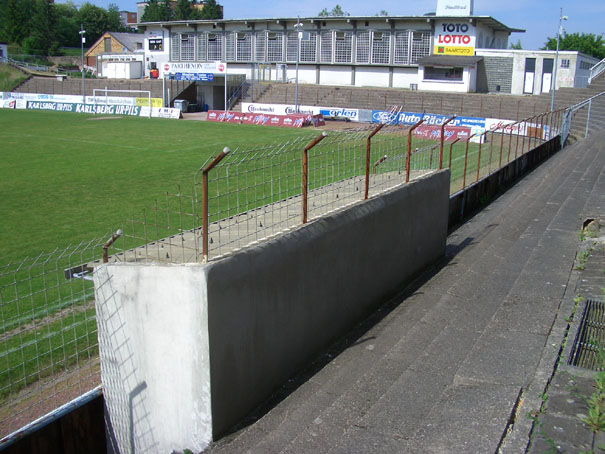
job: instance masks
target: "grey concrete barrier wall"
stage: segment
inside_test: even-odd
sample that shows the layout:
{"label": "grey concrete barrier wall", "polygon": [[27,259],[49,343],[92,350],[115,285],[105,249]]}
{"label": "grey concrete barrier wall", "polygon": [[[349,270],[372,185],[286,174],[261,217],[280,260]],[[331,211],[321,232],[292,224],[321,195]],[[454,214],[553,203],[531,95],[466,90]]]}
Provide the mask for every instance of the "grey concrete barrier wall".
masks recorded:
{"label": "grey concrete barrier wall", "polygon": [[557,136],[520,156],[503,167],[451,196],[449,210],[449,228],[451,229],[463,222],[473,214],[479,210],[489,201],[504,191],[525,175],[530,172],[555,153],[561,149],[560,137]]}
{"label": "grey concrete barrier wall", "polygon": [[323,349],[346,332],[410,279],[444,254],[448,224],[449,170],[429,175],[364,202],[359,203],[267,241],[206,265],[177,265],[109,264],[94,272],[103,384],[114,442],[121,452],[168,452],[185,449],[201,450],[212,439],[224,434]]}

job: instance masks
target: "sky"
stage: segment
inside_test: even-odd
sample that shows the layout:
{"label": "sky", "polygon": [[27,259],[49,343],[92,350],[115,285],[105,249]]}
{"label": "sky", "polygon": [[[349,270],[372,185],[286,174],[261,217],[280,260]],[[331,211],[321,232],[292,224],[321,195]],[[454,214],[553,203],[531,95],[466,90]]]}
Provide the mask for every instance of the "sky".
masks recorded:
{"label": "sky", "polygon": [[[599,35],[605,32],[605,0],[571,0],[555,2],[548,0],[474,0],[474,15],[490,16],[511,28],[525,29],[526,33],[513,33],[509,39],[509,43],[521,41],[523,49],[538,49],[543,47],[548,37],[555,37],[559,26],[560,8],[563,7],[563,15],[568,16],[569,20],[563,21],[563,29],[568,33],[583,32]],[[290,0],[217,0],[219,4],[224,5],[224,19],[268,18],[273,17],[308,17],[315,16],[324,8],[330,10],[337,4],[353,16],[374,15],[383,10],[394,16],[422,15],[436,10],[437,0],[418,0],[411,2],[396,0],[380,0],[373,2],[365,0],[307,0],[298,2]],[[120,10],[136,11],[136,0],[89,0],[90,3],[106,8],[112,3],[116,3]],[[73,0],[76,5],[82,4],[85,0]],[[59,4],[67,0],[56,0]]]}

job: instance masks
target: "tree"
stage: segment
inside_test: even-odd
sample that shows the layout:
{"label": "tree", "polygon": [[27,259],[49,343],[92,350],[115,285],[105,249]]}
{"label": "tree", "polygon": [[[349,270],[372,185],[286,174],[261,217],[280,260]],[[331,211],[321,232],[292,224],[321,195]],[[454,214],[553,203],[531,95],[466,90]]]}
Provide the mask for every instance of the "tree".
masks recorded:
{"label": "tree", "polygon": [[327,17],[331,16],[336,17],[350,16],[350,13],[347,12],[342,9],[340,5],[337,4],[331,11],[329,11],[325,8],[321,11],[318,14],[319,17]]}
{"label": "tree", "polygon": [[173,15],[173,20],[181,20],[196,19],[197,17],[196,11],[192,4],[190,0],[177,0]]}
{"label": "tree", "polygon": [[[592,33],[574,33],[568,34],[564,32],[561,37],[559,50],[575,50],[599,59],[605,58],[605,42],[602,35],[596,35]],[[557,44],[557,39],[555,38],[548,37],[543,49],[552,50],[556,50]]]}
{"label": "tree", "polygon": [[108,20],[107,11],[90,3],[87,2],[82,5],[78,11],[77,19],[79,24],[82,24],[85,31],[86,40],[90,43],[93,43],[99,39],[108,29]]}
{"label": "tree", "polygon": [[70,2],[65,3],[54,3],[56,21],[54,27],[53,34],[56,40],[61,46],[70,47],[80,47],[79,24],[77,17],[78,12],[74,3]]}
{"label": "tree", "polygon": [[142,22],[163,22],[172,20],[172,11],[167,1],[150,0],[148,1],[141,19]]}
{"label": "tree", "polygon": [[204,4],[203,9],[202,7],[200,18],[209,20],[210,19],[222,19],[223,15],[222,10],[216,2],[216,0],[207,0]]}
{"label": "tree", "polygon": [[124,32],[126,29],[121,20],[118,6],[112,2],[108,7],[107,14],[107,31]]}
{"label": "tree", "polygon": [[54,4],[46,0],[34,0],[34,6],[30,24],[31,31],[29,36],[23,40],[23,47],[25,52],[29,54],[42,55],[49,55],[51,50],[54,52],[58,47],[58,43],[54,38],[53,31],[55,23],[55,19]]}
{"label": "tree", "polygon": [[384,10],[382,10],[378,13],[376,13],[376,16],[389,16],[389,15],[388,11],[387,11],[383,9]]}
{"label": "tree", "polygon": [[510,49],[520,50],[524,49],[522,47],[521,41],[519,40],[517,40],[517,43],[511,43],[510,45]]}
{"label": "tree", "polygon": [[2,0],[0,27],[2,30],[1,39],[10,43],[16,43],[21,44],[24,39],[29,35],[30,31],[29,24],[33,11],[33,1],[29,0]]}

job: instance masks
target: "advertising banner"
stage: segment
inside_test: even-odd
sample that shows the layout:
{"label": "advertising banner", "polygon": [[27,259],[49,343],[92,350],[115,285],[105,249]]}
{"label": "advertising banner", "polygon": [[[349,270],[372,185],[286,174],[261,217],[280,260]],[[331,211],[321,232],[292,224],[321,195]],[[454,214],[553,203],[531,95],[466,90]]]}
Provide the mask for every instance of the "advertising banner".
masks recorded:
{"label": "advertising banner", "polygon": [[299,114],[281,115],[257,113],[245,113],[226,111],[208,111],[208,121],[252,124],[259,125],[289,127],[300,128],[304,126],[321,126],[325,124],[322,115]]}
{"label": "advertising banner", "polygon": [[[459,127],[455,126],[451,127],[447,124],[444,129],[444,141],[465,140],[471,136],[471,129],[467,127]],[[412,132],[415,137],[431,140],[440,141],[441,137],[441,126],[427,126],[421,125]]]}
{"label": "advertising banner", "polygon": [[[450,116],[437,114],[404,112],[394,113],[387,111],[372,111],[372,123],[388,123],[404,125],[412,125],[423,119],[424,121],[423,125],[435,125],[439,126],[445,122]],[[485,119],[477,117],[462,117],[457,117],[447,125],[449,126],[457,126],[481,128],[485,128]]]}
{"label": "advertising banner", "polygon": [[0,99],[0,108],[17,109],[25,109],[27,104],[27,101],[23,100],[13,99],[5,99],[7,100],[2,99],[1,101]]}
{"label": "advertising banner", "polygon": [[445,55],[474,56],[476,31],[474,26],[467,22],[461,20],[459,21],[435,21],[434,50],[434,55]]}
{"label": "advertising banner", "polygon": [[[139,106],[148,106],[149,104],[149,98],[142,97],[138,97],[134,99],[136,100],[134,105]],[[163,107],[163,100],[160,98],[151,98],[151,106],[160,108]]]}
{"label": "advertising banner", "polygon": [[27,103],[25,108],[32,110],[48,110],[60,112],[69,112],[95,114],[110,115],[114,115],[135,116],[176,119],[180,118],[180,109],[168,108],[141,106],[112,105],[96,104],[68,103],[62,103],[51,101],[22,101]]}
{"label": "advertising banner", "polygon": [[[326,107],[316,106],[298,105],[298,113],[303,114],[309,114],[313,115],[322,114],[324,118],[345,119],[352,121],[359,121],[359,110],[337,107]],[[249,113],[260,113],[280,115],[296,114],[296,105],[280,104],[242,103],[242,111]]]}
{"label": "advertising banner", "polygon": [[175,80],[198,81],[203,81],[212,82],[214,79],[214,73],[182,73],[180,72],[173,75]]}
{"label": "advertising banner", "polygon": [[212,62],[166,62],[161,65],[164,74],[175,74],[179,73],[184,74],[203,74],[201,73],[209,74],[225,74],[227,71],[227,63],[217,61]]}

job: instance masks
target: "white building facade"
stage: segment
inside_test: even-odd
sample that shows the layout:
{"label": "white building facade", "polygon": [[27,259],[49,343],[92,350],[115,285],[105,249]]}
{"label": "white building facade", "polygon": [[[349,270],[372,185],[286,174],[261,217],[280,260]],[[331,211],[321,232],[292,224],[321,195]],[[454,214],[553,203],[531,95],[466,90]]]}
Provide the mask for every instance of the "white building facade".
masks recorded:
{"label": "white building facade", "polygon": [[[441,17],[432,15],[405,17],[317,17],[300,19],[300,35],[297,31],[298,19],[292,18],[146,23],[139,24],[145,30],[146,76],[153,69],[159,69],[159,77],[172,77],[166,70],[168,63],[190,63],[192,71],[198,63],[221,61],[228,64],[228,74],[241,74],[252,79],[253,72],[271,67],[281,80],[295,80],[297,59],[299,63],[298,79],[300,83],[328,85],[440,89],[447,91],[471,92],[476,90],[475,77],[478,62],[470,64],[467,57],[474,57],[477,44],[494,49],[506,49],[510,33],[521,30],[512,29],[487,16]],[[447,64],[440,64],[439,58],[431,60],[429,65],[424,66],[421,61],[426,56],[447,57]],[[452,66],[452,57],[462,57],[459,63],[454,60],[453,71],[445,71],[444,66]]]}

